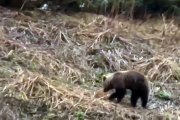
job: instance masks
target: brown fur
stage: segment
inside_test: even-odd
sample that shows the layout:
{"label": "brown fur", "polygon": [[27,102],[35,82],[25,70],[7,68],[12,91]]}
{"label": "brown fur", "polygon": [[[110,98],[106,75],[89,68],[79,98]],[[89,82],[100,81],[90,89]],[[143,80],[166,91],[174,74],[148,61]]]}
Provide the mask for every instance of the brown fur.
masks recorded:
{"label": "brown fur", "polygon": [[108,77],[103,77],[104,85],[104,92],[106,92],[112,89],[114,89],[116,90],[115,93],[111,94],[111,97],[110,95],[109,100],[116,98],[119,100],[116,102],[120,102],[122,100],[126,93],[126,89],[130,89],[132,91],[131,98],[131,103],[132,107],[136,107],[136,105],[138,98],[141,98],[142,103],[142,107],[146,108],[147,102],[148,102],[149,92],[149,85],[147,80],[145,76],[141,73],[131,70],[129,71],[119,71],[112,74],[112,76]]}

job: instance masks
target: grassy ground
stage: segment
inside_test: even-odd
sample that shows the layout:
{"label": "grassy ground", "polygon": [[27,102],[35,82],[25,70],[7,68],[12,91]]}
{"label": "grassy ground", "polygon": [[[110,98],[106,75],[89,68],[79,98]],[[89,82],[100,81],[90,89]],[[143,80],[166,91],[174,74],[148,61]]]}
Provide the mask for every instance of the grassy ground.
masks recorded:
{"label": "grassy ground", "polygon": [[[180,102],[179,98],[180,90],[179,79],[180,75],[179,56],[180,56],[179,41],[179,35],[180,31],[176,22],[172,20],[167,20],[163,17],[155,20],[149,20],[145,22],[137,21],[130,21],[120,18],[112,19],[104,16],[87,13],[80,13],[73,15],[60,14],[53,16],[48,12],[41,14],[37,11],[31,17],[27,16],[22,13],[19,14],[15,11],[1,10],[0,15],[1,19],[0,24],[0,64],[0,73],[1,71],[0,84],[1,96],[0,103],[2,107],[0,109],[0,117],[8,118],[12,120],[16,120],[21,118],[32,119],[36,119],[61,120],[70,119],[74,120],[78,119],[99,120],[126,120],[124,119],[145,120],[155,119],[162,120],[178,120],[180,115],[179,110]],[[129,69],[137,70],[145,74],[150,81],[151,89],[150,99],[148,105],[148,110],[144,110],[140,107],[142,101],[138,100],[138,106],[135,110],[130,107],[130,93],[125,97],[120,105],[106,100],[110,93],[103,93],[102,87],[101,74],[118,70],[127,70]]]}

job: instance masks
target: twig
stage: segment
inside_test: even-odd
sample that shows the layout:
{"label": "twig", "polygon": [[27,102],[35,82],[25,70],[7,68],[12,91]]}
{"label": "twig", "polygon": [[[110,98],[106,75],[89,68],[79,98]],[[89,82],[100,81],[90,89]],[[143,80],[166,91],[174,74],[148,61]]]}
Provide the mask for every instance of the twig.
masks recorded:
{"label": "twig", "polygon": [[21,11],[22,10],[24,6],[27,1],[28,0],[24,0],[23,4],[20,9],[19,11]]}
{"label": "twig", "polygon": [[116,113],[117,105],[116,103],[115,108],[113,120],[116,120]]}

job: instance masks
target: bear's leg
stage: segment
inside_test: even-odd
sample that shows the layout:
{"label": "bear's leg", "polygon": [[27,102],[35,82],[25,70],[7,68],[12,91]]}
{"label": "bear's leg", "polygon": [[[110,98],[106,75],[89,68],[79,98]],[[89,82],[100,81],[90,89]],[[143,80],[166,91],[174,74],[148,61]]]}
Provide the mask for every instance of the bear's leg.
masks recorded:
{"label": "bear's leg", "polygon": [[145,108],[146,108],[148,101],[148,99],[149,95],[147,94],[144,94],[142,95],[141,96],[142,107]]}
{"label": "bear's leg", "polygon": [[136,104],[139,97],[140,97],[139,92],[135,91],[132,91],[131,98],[131,105],[132,107],[136,107]]}
{"label": "bear's leg", "polygon": [[116,89],[117,103],[120,103],[123,98],[126,94],[126,89]]}
{"label": "bear's leg", "polygon": [[117,96],[116,92],[115,92],[111,94],[109,98],[109,100],[114,100],[112,99],[117,98]]}

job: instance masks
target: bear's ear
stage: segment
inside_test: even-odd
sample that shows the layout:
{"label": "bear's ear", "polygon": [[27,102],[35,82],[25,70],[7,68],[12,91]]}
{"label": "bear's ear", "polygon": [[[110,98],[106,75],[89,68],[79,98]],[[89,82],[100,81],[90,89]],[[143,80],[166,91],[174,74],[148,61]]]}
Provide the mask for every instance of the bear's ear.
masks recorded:
{"label": "bear's ear", "polygon": [[103,76],[102,80],[103,79],[104,82],[106,80],[106,76]]}

